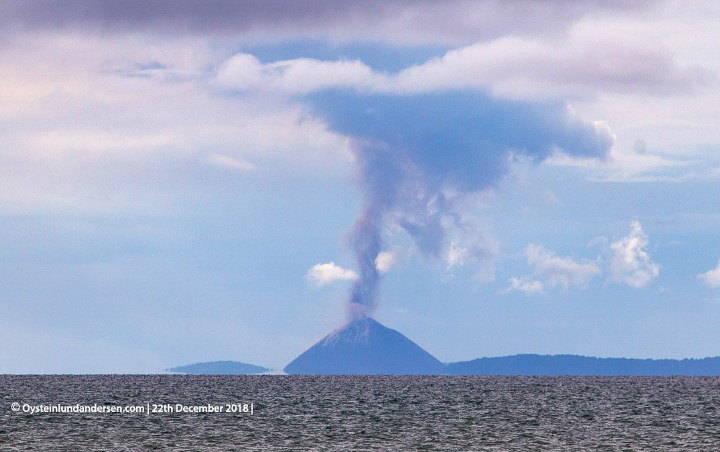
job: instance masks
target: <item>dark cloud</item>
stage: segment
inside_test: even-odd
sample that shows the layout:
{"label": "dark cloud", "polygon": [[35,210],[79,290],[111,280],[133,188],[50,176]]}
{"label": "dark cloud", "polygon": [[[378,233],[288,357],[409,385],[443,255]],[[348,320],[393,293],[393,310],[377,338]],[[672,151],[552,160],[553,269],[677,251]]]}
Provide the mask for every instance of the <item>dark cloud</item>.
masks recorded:
{"label": "dark cloud", "polygon": [[166,33],[240,34],[265,39],[282,39],[302,37],[324,37],[345,40],[381,40],[392,39],[396,42],[465,42],[512,33],[546,33],[560,30],[584,15],[597,10],[634,9],[649,2],[642,0],[625,1],[573,0],[462,1],[402,0],[391,1],[371,0],[285,0],[281,1],[263,0],[149,0],[10,0],[0,4],[0,26],[4,29],[60,29],[69,27],[93,32],[138,31]]}
{"label": "dark cloud", "polygon": [[350,91],[327,91],[311,96],[310,101],[313,109],[326,120],[333,130],[366,142],[365,147],[382,146],[388,148],[378,156],[374,155],[366,164],[374,171],[368,174],[368,184],[375,187],[380,182],[399,178],[398,174],[407,170],[408,165],[413,165],[425,175],[427,183],[436,188],[445,183],[464,191],[480,190],[492,186],[506,170],[508,149],[540,161],[558,148],[571,155],[587,157],[603,157],[611,144],[610,137],[597,133],[593,126],[570,116],[563,103],[535,103],[497,100],[476,92],[463,91],[403,96],[358,94]]}
{"label": "dark cloud", "polygon": [[[547,104],[500,101],[475,92],[452,92],[406,96],[365,95],[352,91],[328,91],[311,95],[308,100],[315,114],[324,118],[332,130],[353,138],[353,150],[358,166],[358,180],[364,195],[363,207],[348,235],[356,253],[360,276],[353,289],[351,311],[355,316],[371,314],[375,306],[377,287],[380,277],[375,265],[376,256],[383,249],[382,232],[385,224],[392,221],[406,231],[425,255],[439,257],[446,244],[449,229],[462,226],[462,216],[456,211],[452,198],[445,193],[470,193],[493,187],[507,171],[507,166],[512,154],[520,154],[539,162],[559,150],[572,156],[605,158],[612,144],[612,138],[589,124],[572,117],[562,103]],[[481,248],[470,253],[483,255]]]}

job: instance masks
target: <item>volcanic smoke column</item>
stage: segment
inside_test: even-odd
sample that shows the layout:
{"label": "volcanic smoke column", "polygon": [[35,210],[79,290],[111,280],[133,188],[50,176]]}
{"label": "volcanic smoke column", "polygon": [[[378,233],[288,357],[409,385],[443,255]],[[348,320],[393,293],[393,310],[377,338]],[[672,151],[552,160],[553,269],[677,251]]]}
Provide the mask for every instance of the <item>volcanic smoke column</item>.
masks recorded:
{"label": "volcanic smoke column", "polygon": [[349,231],[349,238],[357,260],[359,276],[352,288],[348,314],[351,320],[358,320],[371,316],[377,305],[377,293],[381,275],[377,268],[376,259],[382,248],[382,228],[385,214],[393,209],[396,199],[397,186],[403,182],[404,174],[398,164],[398,157],[391,154],[392,151],[382,144],[374,145],[367,142],[353,141],[352,150],[358,166],[358,180],[363,192],[363,205],[362,210]]}
{"label": "volcanic smoke column", "polygon": [[375,209],[366,206],[361,214],[356,220],[350,231],[350,237],[355,253],[359,269],[359,276],[352,288],[348,314],[351,320],[358,320],[370,316],[376,307],[377,297],[377,290],[380,278],[380,274],[376,267],[375,258],[380,252],[382,247],[380,228],[382,214]]}
{"label": "volcanic smoke column", "polygon": [[324,118],[331,129],[350,138],[357,167],[357,180],[363,195],[362,209],[348,233],[356,257],[359,276],[353,286],[349,306],[350,320],[360,320],[372,315],[377,305],[378,287],[381,277],[375,260],[383,249],[383,232],[387,223],[399,227],[412,238],[420,254],[429,258],[448,258],[459,249],[477,262],[493,256],[492,241],[474,228],[462,199],[467,194],[493,188],[508,169],[509,163],[520,156],[530,161],[540,162],[556,152],[572,157],[605,158],[614,140],[607,129],[579,120],[561,103],[533,103],[499,100],[477,92],[454,92],[410,95],[387,95],[365,94],[350,90],[329,90],[310,95],[306,100],[317,116]]}

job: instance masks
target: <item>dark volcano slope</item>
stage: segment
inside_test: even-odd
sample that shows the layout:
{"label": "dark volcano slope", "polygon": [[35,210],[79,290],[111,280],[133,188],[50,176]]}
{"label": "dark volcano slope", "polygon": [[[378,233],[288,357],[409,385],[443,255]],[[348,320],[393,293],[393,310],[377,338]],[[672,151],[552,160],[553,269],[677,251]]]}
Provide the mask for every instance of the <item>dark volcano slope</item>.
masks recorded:
{"label": "dark volcano slope", "polygon": [[285,367],[284,371],[289,374],[324,375],[421,375],[446,374],[445,366],[433,356],[409,339],[397,331],[386,327],[370,318],[354,321],[331,333],[303,353]]}

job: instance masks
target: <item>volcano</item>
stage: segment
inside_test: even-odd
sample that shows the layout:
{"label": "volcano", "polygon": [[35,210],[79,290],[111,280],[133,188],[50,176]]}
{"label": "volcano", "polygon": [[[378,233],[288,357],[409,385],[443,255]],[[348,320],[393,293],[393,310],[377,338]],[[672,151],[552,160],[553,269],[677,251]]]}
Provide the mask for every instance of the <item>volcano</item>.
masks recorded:
{"label": "volcano", "polygon": [[444,365],[429,353],[402,334],[395,330],[386,327],[370,317],[353,321],[329,334],[295,359],[285,367],[284,371],[289,374],[324,375],[427,375],[447,373]]}

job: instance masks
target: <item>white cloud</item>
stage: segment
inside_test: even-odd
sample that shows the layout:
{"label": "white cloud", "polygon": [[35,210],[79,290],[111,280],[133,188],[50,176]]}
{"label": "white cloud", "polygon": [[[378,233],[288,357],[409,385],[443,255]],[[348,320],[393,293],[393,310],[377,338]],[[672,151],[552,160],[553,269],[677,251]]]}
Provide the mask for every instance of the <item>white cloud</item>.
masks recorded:
{"label": "white cloud", "polygon": [[354,88],[363,91],[387,93],[414,93],[463,88],[487,90],[500,97],[516,99],[554,99],[572,97],[594,97],[601,93],[644,93],[663,94],[685,91],[710,82],[709,72],[698,67],[684,67],[675,63],[670,52],[651,42],[631,36],[621,36],[593,29],[575,30],[561,40],[543,40],[518,36],[506,37],[454,49],[442,56],[392,74],[376,71],[361,61],[338,60],[328,61],[306,58],[292,59],[263,64],[252,55],[241,53],[229,59],[218,71],[217,80],[223,86],[240,90],[254,90],[281,91],[295,94],[336,87]]}
{"label": "white cloud", "polygon": [[571,286],[577,286],[585,284],[592,277],[602,272],[596,263],[588,261],[578,262],[569,257],[560,257],[538,245],[534,244],[530,244],[526,249],[527,262],[533,269],[534,274],[543,279],[545,284],[550,287],[559,286],[565,289]]}
{"label": "white cloud", "polygon": [[695,67],[680,67],[673,60],[669,52],[651,43],[626,36],[621,37],[600,33],[586,33],[582,31],[570,34],[561,41],[538,40],[519,37],[510,37],[475,44],[450,51],[443,56],[400,72],[396,78],[397,88],[413,92],[456,87],[488,89],[498,96],[519,99],[536,99],[595,96],[600,92],[632,92],[641,91],[655,93],[673,92],[706,83],[708,79],[707,72]]}
{"label": "white cloud", "polygon": [[696,162],[690,161],[686,158],[680,159],[648,152],[639,152],[634,149],[624,148],[616,144],[611,150],[607,158],[603,160],[582,158],[556,153],[543,163],[550,165],[580,168],[593,171],[590,179],[598,181],[609,182],[683,181],[701,176],[702,172],[697,171]]}
{"label": "white cloud", "polygon": [[375,261],[376,269],[382,274],[386,273],[397,263],[398,257],[398,251],[384,251],[377,254]]}
{"label": "white cloud", "polygon": [[[155,39],[134,35],[76,37],[59,34],[38,34],[0,46],[0,86],[0,123],[4,125],[0,143],[0,192],[2,212],[64,211],[121,212],[163,210],[188,197],[188,190],[212,190],[201,162],[235,170],[250,170],[256,165],[276,169],[283,168],[319,177],[338,177],[349,162],[342,138],[327,130],[324,122],[307,116],[302,107],[277,96],[245,96],[241,99],[219,95],[210,84],[211,69],[228,56],[203,40]],[[171,75],[179,72],[196,74],[182,79]]]}
{"label": "white cloud", "polygon": [[698,275],[698,279],[699,279],[705,284],[711,287],[715,288],[720,287],[720,261],[716,268],[708,271],[704,273]]}
{"label": "white cloud", "polygon": [[519,278],[513,277],[509,280],[511,284],[504,292],[506,293],[514,290],[522,292],[528,295],[536,294],[540,294],[544,292],[544,286],[542,282],[537,280],[533,280],[529,278]]}
{"label": "white cloud", "polygon": [[330,263],[317,264],[310,268],[305,278],[316,286],[324,286],[339,281],[353,281],[358,279],[357,273],[352,270],[343,268],[337,265],[333,262],[328,262]]}
{"label": "white cloud", "polygon": [[600,267],[594,262],[585,260],[580,262],[568,257],[560,257],[536,244],[529,244],[526,249],[527,262],[532,268],[534,277],[516,277],[510,278],[510,285],[504,292],[509,292],[515,290],[523,292],[529,295],[543,293],[546,287],[560,287],[565,290],[572,286],[583,286],[594,276],[601,273]]}
{"label": "white cloud", "polygon": [[208,162],[214,166],[223,167],[235,170],[248,171],[252,171],[257,169],[256,165],[239,158],[235,158],[224,155],[218,154],[213,154],[208,158]]}
{"label": "white cloud", "polygon": [[224,63],[218,71],[217,80],[221,85],[241,90],[281,91],[291,93],[307,93],[315,90],[340,87],[372,88],[376,89],[385,82],[385,77],[381,74],[375,72],[368,66],[361,61],[351,60],[324,61],[310,58],[302,58],[286,60],[263,64],[253,55],[241,53],[234,56]]}
{"label": "white cloud", "polygon": [[[572,286],[584,286],[592,277],[604,273],[597,261],[577,261],[569,257],[560,257],[536,244],[530,244],[526,249],[527,262],[532,268],[534,277],[511,278],[506,292],[516,290],[530,294],[543,292],[545,288],[556,287],[567,289]],[[646,250],[649,240],[638,221],[632,221],[630,234],[610,244],[611,259],[607,270],[609,274],[608,281],[627,284],[636,288],[643,287],[659,275],[659,265],[654,262]],[[720,287],[720,263],[717,268],[697,277],[713,287]],[[603,237],[592,239],[591,244],[608,243]]]}
{"label": "white cloud", "polygon": [[444,202],[448,212],[443,217],[441,223],[446,232],[448,241],[443,250],[443,257],[448,271],[459,270],[463,267],[468,267],[474,272],[472,278],[479,282],[491,282],[495,280],[495,263],[500,253],[499,245],[493,237],[486,224],[486,218],[481,213],[486,207],[487,197],[490,196],[489,192],[484,192],[472,194],[461,194],[446,190]]}
{"label": "white cloud", "polygon": [[610,247],[612,255],[612,259],[610,265],[610,281],[624,283],[636,288],[643,287],[659,275],[659,267],[651,258],[645,249],[649,243],[648,236],[643,232],[641,224],[637,221],[631,221],[631,231],[629,235],[615,242],[611,243]]}
{"label": "white cloud", "polygon": [[466,247],[461,247],[453,241],[452,243],[451,241],[446,254],[446,259],[449,270],[455,267],[464,265],[470,256],[470,250]]}

